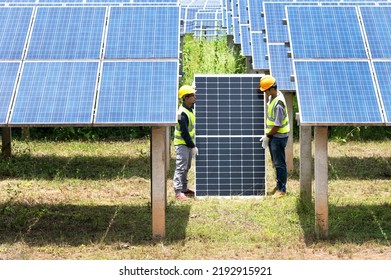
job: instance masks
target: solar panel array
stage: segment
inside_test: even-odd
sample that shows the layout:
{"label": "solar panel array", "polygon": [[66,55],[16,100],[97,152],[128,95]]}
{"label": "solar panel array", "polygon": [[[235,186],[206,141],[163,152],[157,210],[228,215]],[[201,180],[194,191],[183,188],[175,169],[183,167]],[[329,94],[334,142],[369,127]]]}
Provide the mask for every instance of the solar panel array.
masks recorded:
{"label": "solar panel array", "polygon": [[261,148],[260,138],[264,133],[264,100],[257,98],[256,89],[259,85],[260,75],[195,75],[195,83],[197,92],[196,115],[197,113],[196,141],[199,152],[195,166],[196,196],[244,196],[265,195],[265,150]]}
{"label": "solar panel array", "polygon": [[[48,1],[21,4],[16,1],[7,1],[7,5],[0,8],[0,55],[1,89],[0,126],[75,126],[100,125],[104,126],[131,125],[172,125],[176,123],[177,95],[179,64],[180,9],[176,1],[162,5],[137,3],[117,6],[108,1],[100,5],[74,5],[76,1],[58,6],[47,5]],[[157,93],[163,101],[156,102]],[[60,2],[52,1],[55,5]]]}
{"label": "solar panel array", "polygon": [[340,6],[287,6],[286,8],[297,90],[300,115],[300,122],[304,125],[380,125],[390,124],[389,113],[389,93],[387,89],[389,70],[387,66],[391,61],[391,57],[388,53],[389,38],[386,34],[390,32],[391,7],[381,6],[356,6],[342,5]]}

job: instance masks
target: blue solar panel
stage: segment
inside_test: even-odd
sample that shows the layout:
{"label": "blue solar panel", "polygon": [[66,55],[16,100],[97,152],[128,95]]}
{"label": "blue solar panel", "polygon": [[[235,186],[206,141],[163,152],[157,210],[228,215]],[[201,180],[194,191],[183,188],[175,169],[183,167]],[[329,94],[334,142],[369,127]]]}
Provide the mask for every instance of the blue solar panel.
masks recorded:
{"label": "blue solar panel", "polygon": [[196,141],[199,152],[195,164],[196,196],[252,196],[265,194],[265,150],[261,148],[259,138],[264,132],[264,100],[257,98],[256,90],[259,86],[260,76],[254,75],[195,75],[195,82],[197,93],[197,102],[195,107],[197,116],[196,135]]}
{"label": "blue solar panel", "polygon": [[301,123],[314,125],[321,124],[327,125],[332,124],[344,125],[359,124],[365,125],[369,124],[382,123],[383,121],[369,63],[369,61],[295,61],[294,65]]}
{"label": "blue solar panel", "polygon": [[178,61],[162,61],[158,62],[146,61],[134,61],[132,62],[104,62],[102,73],[100,91],[98,99],[96,118],[95,123],[104,125],[109,124],[149,124],[157,123],[176,124],[178,72]]}
{"label": "blue solar panel", "polygon": [[232,25],[233,23],[233,36],[234,42],[235,44],[239,44],[241,43],[240,34],[240,28],[239,19],[238,17],[234,17],[233,20]]}
{"label": "blue solar panel", "polygon": [[287,9],[291,45],[293,54],[295,59],[304,58],[367,58],[366,47],[365,49],[364,41],[355,7],[343,6],[288,6]]}
{"label": "blue solar panel", "polygon": [[251,40],[253,63],[253,69],[269,69],[269,63],[265,58],[265,57],[267,53],[267,46],[265,42],[264,41],[264,34],[259,32],[251,32]]}
{"label": "blue solar panel", "polygon": [[33,10],[32,8],[16,8],[0,7],[0,59],[22,59],[22,57],[25,45]]}
{"label": "blue solar panel", "polygon": [[111,7],[106,46],[105,58],[178,58],[179,54],[179,6],[165,6],[153,7],[149,6],[141,7]]}
{"label": "blue solar panel", "polygon": [[238,4],[239,22],[241,24],[249,24],[249,20],[247,6],[247,0],[238,0]]}
{"label": "blue solar panel", "polygon": [[381,99],[384,107],[384,110],[386,118],[386,122],[389,123],[391,122],[391,61],[383,61],[379,62],[373,62],[374,66],[378,83],[379,84],[380,92]]}
{"label": "blue solar panel", "polygon": [[251,56],[252,54],[251,50],[250,35],[249,25],[241,25],[240,28],[240,33],[241,47],[241,51],[243,56]]}
{"label": "blue solar panel", "polygon": [[278,89],[282,91],[294,91],[296,90],[294,82],[292,82],[290,78],[293,74],[293,65],[292,59],[288,57],[288,53],[287,53],[289,49],[283,44],[268,44],[269,61],[270,69],[270,74],[274,76],[278,83]]}
{"label": "blue solar panel", "polygon": [[7,120],[10,104],[13,94],[17,78],[17,75],[20,64],[19,62],[1,62],[0,65],[0,124],[6,124]]}
{"label": "blue solar panel", "polygon": [[374,7],[360,7],[360,9],[369,44],[369,48],[373,59],[391,58],[391,7],[384,6],[380,7],[372,6]]}
{"label": "blue solar panel", "polygon": [[250,26],[251,31],[262,31],[264,28],[264,18],[261,16],[263,8],[262,7],[262,1],[264,0],[248,0],[248,10]]}
{"label": "blue solar panel", "polygon": [[106,8],[102,7],[39,7],[36,16],[27,55],[27,59],[99,59],[100,57],[105,19]]}
{"label": "blue solar panel", "polygon": [[41,125],[84,124],[91,124],[92,120],[92,113],[95,97],[95,89],[97,80],[98,62],[25,62],[22,75],[11,118],[10,123],[14,125],[33,124]]}

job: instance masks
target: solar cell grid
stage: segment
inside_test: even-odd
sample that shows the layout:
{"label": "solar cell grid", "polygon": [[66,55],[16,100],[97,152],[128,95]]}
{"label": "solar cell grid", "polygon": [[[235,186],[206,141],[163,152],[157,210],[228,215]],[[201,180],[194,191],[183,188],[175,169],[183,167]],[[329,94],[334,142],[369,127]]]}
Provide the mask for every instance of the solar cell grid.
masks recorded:
{"label": "solar cell grid", "polygon": [[382,102],[384,106],[384,110],[386,119],[385,121],[389,124],[391,123],[391,61],[378,61],[373,63],[376,75],[380,90],[380,95]]}
{"label": "solar cell grid", "polygon": [[151,124],[155,123],[170,124],[176,124],[177,96],[178,72],[178,61],[128,61],[117,62],[104,62],[102,72],[100,91],[98,98],[97,110],[95,124]]}
{"label": "solar cell grid", "polygon": [[0,7],[0,59],[22,59],[23,54],[30,23],[32,17],[33,9],[25,7],[24,8],[18,7],[11,8],[9,7]]}
{"label": "solar cell grid", "polygon": [[196,159],[195,169],[196,187],[196,196],[202,196],[263,195],[265,191],[265,154],[258,139],[264,132],[264,106],[263,99],[257,99],[256,89],[259,85],[260,76],[256,75],[195,75],[195,82],[197,93],[197,101],[195,109],[197,117],[196,132],[196,142],[200,152]]}
{"label": "solar cell grid", "polygon": [[27,59],[99,59],[100,57],[106,11],[106,7],[38,7],[27,55]]}
{"label": "solar cell grid", "polygon": [[250,34],[249,25],[241,25],[240,28],[240,33],[241,47],[241,51],[243,56],[251,56],[252,53],[251,50]]}
{"label": "solar cell grid", "polygon": [[265,34],[258,32],[251,32],[252,55],[253,65],[253,69],[269,69],[269,63],[265,58],[266,53],[267,55],[267,46],[265,42],[264,43],[264,38]]}
{"label": "solar cell grid", "polygon": [[300,122],[303,124],[311,124],[315,125],[322,124],[326,125],[331,124],[345,125],[358,124],[378,124],[383,122],[382,116],[380,112],[380,105],[378,101],[370,67],[369,61],[295,61],[294,65],[297,91],[300,115]]}
{"label": "solar cell grid", "polygon": [[368,40],[370,52],[373,59],[391,59],[391,7],[381,6],[375,6],[371,7],[360,7],[361,14],[366,33]]}
{"label": "solar cell grid", "polygon": [[158,7],[150,6],[132,6],[127,7],[111,7],[106,44],[105,59],[150,58],[178,58],[179,54],[179,7],[175,6],[162,6]]}
{"label": "solar cell grid", "polygon": [[368,58],[365,47],[364,41],[355,7],[347,6],[287,6],[288,26],[290,34],[290,39],[292,51],[294,58],[313,58],[317,59],[324,58]]}
{"label": "solar cell grid", "polygon": [[98,62],[24,62],[23,71],[10,122],[13,125],[28,125],[33,124],[37,125],[84,124],[91,124],[98,67]]}
{"label": "solar cell grid", "polygon": [[17,75],[20,64],[19,62],[1,62],[0,65],[0,124],[6,124],[10,105],[16,83]]}
{"label": "solar cell grid", "polygon": [[290,79],[293,74],[293,64],[292,60],[288,56],[288,52],[289,48],[288,48],[283,44],[269,44],[268,47],[269,60],[270,70],[270,74],[274,76],[278,82],[278,86],[279,90],[284,91],[294,91],[296,90],[294,82]]}

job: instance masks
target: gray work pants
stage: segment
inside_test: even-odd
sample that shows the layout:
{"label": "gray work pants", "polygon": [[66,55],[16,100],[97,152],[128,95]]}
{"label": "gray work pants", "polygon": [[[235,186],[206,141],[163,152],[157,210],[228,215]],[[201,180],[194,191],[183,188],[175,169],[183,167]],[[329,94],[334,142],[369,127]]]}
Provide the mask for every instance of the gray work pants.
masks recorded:
{"label": "gray work pants", "polygon": [[174,175],[174,189],[176,194],[180,193],[182,191],[184,192],[188,190],[188,171],[189,171],[191,167],[192,155],[192,148],[190,148],[184,145],[177,145],[175,146],[176,156],[176,167]]}

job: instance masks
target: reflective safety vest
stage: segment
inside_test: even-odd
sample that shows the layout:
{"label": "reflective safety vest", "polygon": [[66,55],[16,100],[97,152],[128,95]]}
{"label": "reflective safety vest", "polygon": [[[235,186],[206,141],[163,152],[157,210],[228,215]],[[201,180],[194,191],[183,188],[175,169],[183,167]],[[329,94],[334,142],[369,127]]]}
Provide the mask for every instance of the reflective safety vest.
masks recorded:
{"label": "reflective safety vest", "polygon": [[278,92],[277,96],[269,103],[267,113],[266,130],[266,134],[270,132],[275,122],[275,118],[276,106],[279,104],[283,105],[285,112],[285,117],[282,122],[282,124],[277,133],[288,133],[290,130],[289,120],[288,115],[286,103],[283,94],[280,92]]}
{"label": "reflective safety vest", "polygon": [[[187,116],[189,121],[188,128],[188,132],[194,144],[195,142],[195,117],[194,113],[189,110],[182,105],[180,105],[178,112],[178,118],[180,118],[183,111]],[[174,141],[174,145],[186,145],[186,141],[182,138],[181,134],[180,125],[178,121],[175,127]]]}

